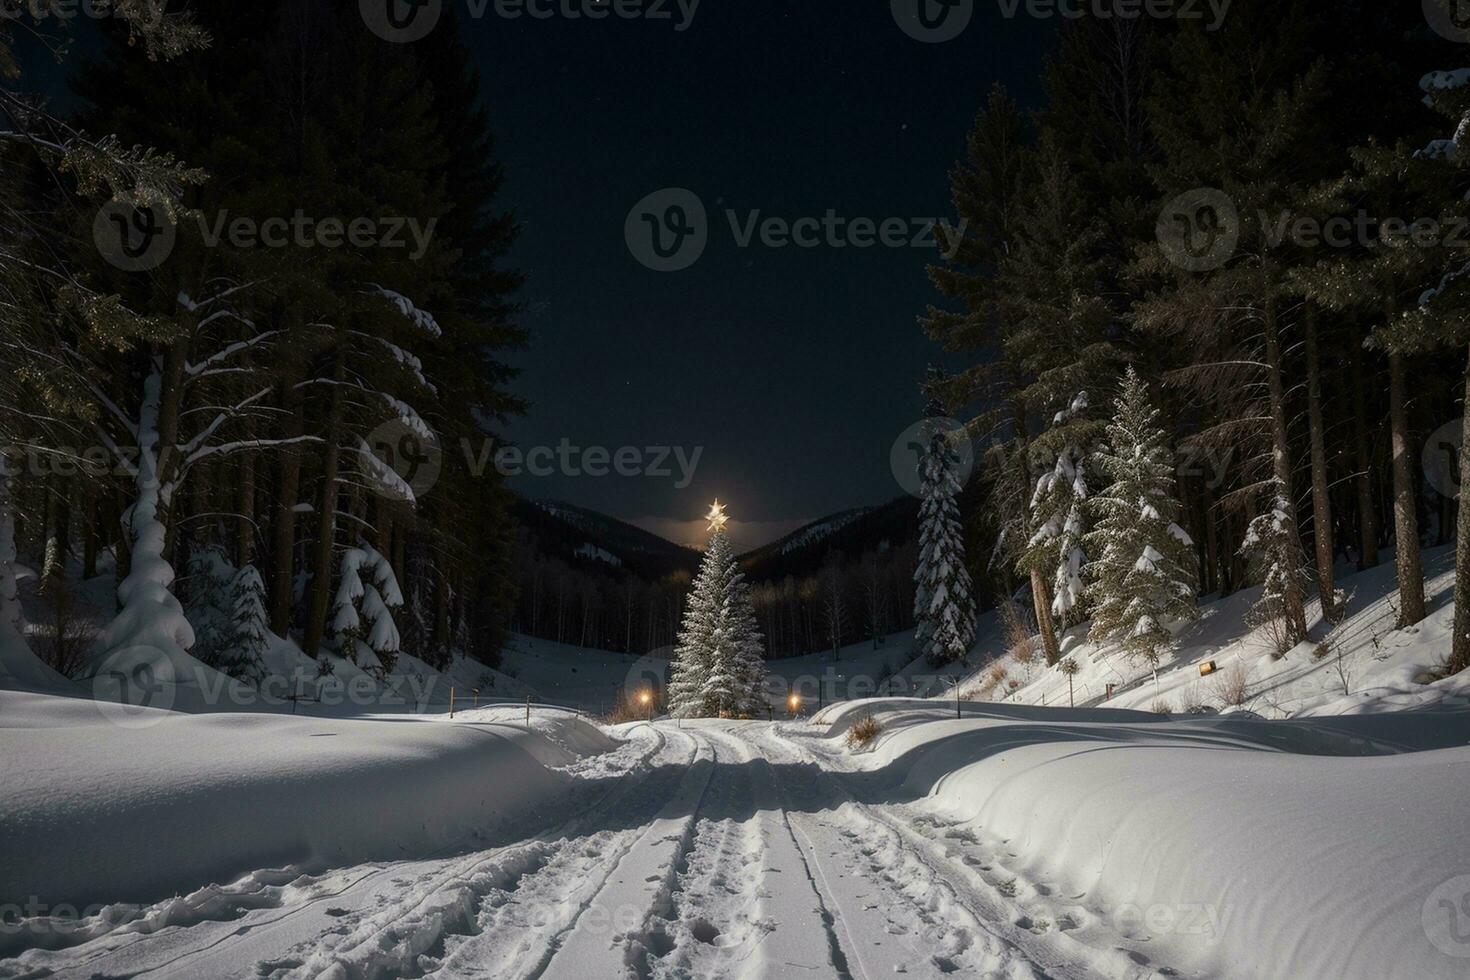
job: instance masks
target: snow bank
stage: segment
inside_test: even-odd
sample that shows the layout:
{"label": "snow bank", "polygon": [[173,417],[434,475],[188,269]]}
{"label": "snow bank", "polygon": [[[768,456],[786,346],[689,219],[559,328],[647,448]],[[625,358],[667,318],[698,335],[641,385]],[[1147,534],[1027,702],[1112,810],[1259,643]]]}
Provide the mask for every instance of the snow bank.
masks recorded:
{"label": "snow bank", "polygon": [[511,724],[407,717],[372,721],[237,714],[186,715],[163,713],[147,728],[111,726],[83,699],[0,692],[0,747],[4,792],[0,796],[0,902],[86,905],[124,901],[150,901],[266,866],[323,867],[430,853],[467,846],[491,846],[501,836],[522,836],[546,822],[570,780],[554,768],[614,745],[606,735],[573,715],[560,715],[532,731]]}
{"label": "snow bank", "polygon": [[[1443,917],[1470,907],[1470,844],[1461,825],[1470,804],[1470,714],[1464,709],[1280,722],[1229,716],[1169,721],[1146,713],[966,704],[962,721],[934,703],[914,700],[841,704],[821,714],[829,735],[824,750],[839,765],[867,768],[889,793],[921,799],[920,808],[994,846],[997,858],[987,872],[1010,883],[1020,914],[1066,931],[1102,918],[1129,938],[1147,940],[1147,960],[1194,974],[1223,977],[1445,978],[1466,976],[1470,945],[1456,935],[1462,920]],[[836,740],[854,720],[869,713],[885,727],[872,753],[851,755]]]}

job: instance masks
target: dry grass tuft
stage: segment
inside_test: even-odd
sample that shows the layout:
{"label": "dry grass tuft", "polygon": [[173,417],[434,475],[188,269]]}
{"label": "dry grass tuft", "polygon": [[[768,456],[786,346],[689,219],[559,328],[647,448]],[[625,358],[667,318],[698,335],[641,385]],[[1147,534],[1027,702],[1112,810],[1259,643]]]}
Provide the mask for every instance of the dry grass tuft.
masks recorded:
{"label": "dry grass tuft", "polygon": [[882,730],[881,725],[870,715],[865,715],[854,724],[847,732],[847,742],[849,747],[853,749],[865,749],[870,747]]}

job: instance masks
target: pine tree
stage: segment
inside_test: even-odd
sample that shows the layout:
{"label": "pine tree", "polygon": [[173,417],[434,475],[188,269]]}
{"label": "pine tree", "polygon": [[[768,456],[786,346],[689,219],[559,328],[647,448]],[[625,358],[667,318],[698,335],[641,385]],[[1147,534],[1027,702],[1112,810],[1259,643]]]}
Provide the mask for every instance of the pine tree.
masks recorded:
{"label": "pine tree", "polygon": [[343,552],[339,582],[331,623],[332,639],[339,656],[381,677],[392,673],[401,649],[401,638],[394,619],[395,613],[402,608],[404,600],[392,567],[382,555],[366,544]]}
{"label": "pine tree", "polygon": [[1282,627],[1275,638],[1278,654],[1284,654],[1303,638],[1290,625],[1291,604],[1307,585],[1307,574],[1300,540],[1295,531],[1290,504],[1281,485],[1275,482],[1268,510],[1251,520],[1240,552],[1248,558],[1263,583],[1262,593],[1247,615],[1247,624],[1257,627],[1280,623]]}
{"label": "pine tree", "polygon": [[254,565],[245,565],[237,574],[232,584],[233,650],[237,664],[236,675],[259,676],[264,673],[264,654],[270,643],[269,617],[266,607],[266,594],[262,578]]}
{"label": "pine tree", "polygon": [[[1457,381],[1464,415],[1458,477],[1460,490],[1456,519],[1456,570],[1452,643],[1447,667],[1453,674],[1470,668],[1470,492],[1465,481],[1470,477],[1470,443],[1463,440],[1470,431],[1470,358],[1463,352],[1470,344],[1470,265],[1457,235],[1444,235],[1437,242],[1399,241],[1397,251],[1412,253],[1408,259],[1398,259],[1397,266],[1411,269],[1408,282],[1418,295],[1399,315],[1390,318],[1371,340],[1394,356],[1459,349],[1458,363],[1466,364]],[[1470,216],[1470,89],[1470,68],[1430,72],[1420,80],[1424,103],[1445,120],[1448,134],[1413,152],[1407,160],[1399,147],[1399,174],[1418,191],[1417,198],[1445,229],[1461,227]]]}
{"label": "pine tree", "polygon": [[1089,637],[1093,642],[1120,641],[1125,651],[1156,667],[1173,643],[1169,625],[1193,620],[1197,615],[1197,561],[1191,538],[1177,522],[1182,509],[1175,493],[1175,461],[1157,411],[1150,403],[1148,385],[1129,367],[1107,433],[1107,446],[1095,456],[1099,469],[1113,481],[1107,491],[1091,499],[1090,508],[1097,515],[1096,528],[1086,536],[1089,549],[1098,557],[1088,568],[1088,592],[1093,616]]}
{"label": "pine tree", "polygon": [[1085,595],[1084,570],[1088,560],[1085,549],[1088,496],[1086,445],[1091,442],[1096,425],[1086,419],[1090,404],[1086,392],[1080,392],[1053,418],[1053,426],[1036,444],[1033,451],[1049,455],[1053,465],[1037,479],[1030,506],[1033,531],[1022,559],[1022,567],[1042,572],[1051,579],[1053,600],[1050,610],[1063,627],[1082,618]]}
{"label": "pine tree", "polygon": [[238,573],[219,547],[210,545],[195,549],[186,566],[187,603],[185,613],[194,632],[195,643],[189,652],[194,657],[207,665],[228,672],[228,664],[233,659],[234,629],[234,604],[233,585]]}
{"label": "pine tree", "polygon": [[959,461],[948,431],[936,424],[930,427],[927,444],[921,458],[920,552],[915,574],[915,650],[936,665],[964,660],[974,640],[975,615],[970,574],[966,566],[963,534],[956,498],[960,488],[955,475]]}
{"label": "pine tree", "polygon": [[668,697],[671,714],[680,718],[754,715],[764,703],[764,647],[744,576],[738,569],[732,545],[723,528],[728,518],[717,501],[709,516],[712,534],[688,601],[683,627],[678,636]]}
{"label": "pine tree", "polygon": [[1164,201],[1185,201],[1184,193],[1203,187],[1217,189],[1232,205],[1191,203],[1188,216],[1167,209],[1159,230],[1189,226],[1188,246],[1201,246],[1206,231],[1218,231],[1209,244],[1225,246],[1195,271],[1169,265],[1164,252],[1185,266],[1180,249],[1148,246],[1141,271],[1174,279],[1136,310],[1135,321],[1157,341],[1171,342],[1188,353],[1190,364],[1172,379],[1186,385],[1207,416],[1201,440],[1213,446],[1240,448],[1249,468],[1241,487],[1226,497],[1234,507],[1282,525],[1281,546],[1271,548],[1272,561],[1280,565],[1281,617],[1291,644],[1307,638],[1305,552],[1285,542],[1301,535],[1294,487],[1298,453],[1291,436],[1293,373],[1291,330],[1307,315],[1291,288],[1289,274],[1303,259],[1303,250],[1272,227],[1275,217],[1319,214],[1314,188],[1339,162],[1322,148],[1330,142],[1329,67],[1315,48],[1321,25],[1336,12],[1304,3],[1245,4],[1216,32],[1183,23],[1166,44],[1149,109],[1165,162],[1154,173]]}

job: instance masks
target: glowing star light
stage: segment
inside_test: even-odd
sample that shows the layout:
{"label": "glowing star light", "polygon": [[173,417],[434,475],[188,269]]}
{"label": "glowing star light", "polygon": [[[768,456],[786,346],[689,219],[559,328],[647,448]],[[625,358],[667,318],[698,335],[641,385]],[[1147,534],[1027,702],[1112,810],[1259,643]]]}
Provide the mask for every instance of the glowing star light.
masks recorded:
{"label": "glowing star light", "polygon": [[729,519],[722,504],[716,499],[707,517],[709,522],[708,526],[711,531],[718,532],[723,531]]}

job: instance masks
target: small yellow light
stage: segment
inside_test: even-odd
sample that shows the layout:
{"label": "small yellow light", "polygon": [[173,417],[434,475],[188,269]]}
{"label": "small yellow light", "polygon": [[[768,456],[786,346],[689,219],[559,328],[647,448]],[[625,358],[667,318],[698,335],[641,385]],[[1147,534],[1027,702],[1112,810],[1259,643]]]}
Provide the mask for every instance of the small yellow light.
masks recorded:
{"label": "small yellow light", "polygon": [[801,702],[800,697],[793,693],[789,698],[789,704],[791,711],[795,712],[799,709]]}
{"label": "small yellow light", "polygon": [[639,694],[639,699],[640,703],[645,705],[649,703],[651,699],[651,695],[646,691],[644,691]]}

